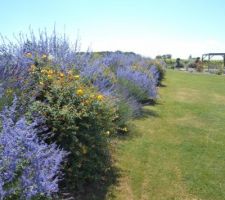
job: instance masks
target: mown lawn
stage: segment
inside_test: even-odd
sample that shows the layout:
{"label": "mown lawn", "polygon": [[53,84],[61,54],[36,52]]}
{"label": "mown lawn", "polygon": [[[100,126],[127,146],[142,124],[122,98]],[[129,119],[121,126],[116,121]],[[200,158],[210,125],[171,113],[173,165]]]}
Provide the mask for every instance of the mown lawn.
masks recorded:
{"label": "mown lawn", "polygon": [[175,71],[168,71],[165,82],[166,87],[160,88],[160,99],[157,105],[153,106],[145,106],[144,116],[139,119],[134,121],[135,128],[132,134],[125,139],[118,142],[114,155],[116,162],[116,166],[121,172],[117,184],[111,187],[107,195],[106,199],[131,200],[190,200],[225,200],[225,76],[193,74]]}

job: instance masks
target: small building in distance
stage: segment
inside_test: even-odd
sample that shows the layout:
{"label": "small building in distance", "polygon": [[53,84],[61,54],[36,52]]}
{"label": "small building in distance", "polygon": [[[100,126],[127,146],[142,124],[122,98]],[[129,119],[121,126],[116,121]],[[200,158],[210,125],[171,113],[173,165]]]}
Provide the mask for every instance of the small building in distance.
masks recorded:
{"label": "small building in distance", "polygon": [[202,54],[202,62],[206,61],[207,58],[208,63],[212,57],[215,56],[222,56],[223,58],[223,67],[225,67],[225,53],[209,53],[205,54]]}

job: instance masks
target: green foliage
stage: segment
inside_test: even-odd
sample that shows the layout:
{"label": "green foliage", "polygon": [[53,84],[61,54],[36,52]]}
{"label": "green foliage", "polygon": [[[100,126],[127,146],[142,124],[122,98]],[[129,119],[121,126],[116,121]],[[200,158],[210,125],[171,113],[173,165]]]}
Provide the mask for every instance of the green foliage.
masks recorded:
{"label": "green foliage", "polygon": [[222,64],[221,66],[219,66],[217,73],[218,75],[222,75],[224,72],[224,68]]}
{"label": "green foliage", "polygon": [[0,112],[4,106],[9,105],[10,101],[11,103],[13,99],[13,90],[11,89],[7,89],[4,93],[2,97],[0,99]]}
{"label": "green foliage", "polygon": [[172,68],[173,70],[176,63],[176,59],[172,58],[170,59],[164,59],[165,64],[166,62],[167,68]]}
{"label": "green foliage", "polygon": [[135,114],[134,112],[133,114],[134,111],[129,104],[130,103],[126,100],[121,98],[117,105],[118,106],[118,110],[117,113],[118,113],[116,122],[119,128],[120,127],[124,127],[127,122],[132,119]]}

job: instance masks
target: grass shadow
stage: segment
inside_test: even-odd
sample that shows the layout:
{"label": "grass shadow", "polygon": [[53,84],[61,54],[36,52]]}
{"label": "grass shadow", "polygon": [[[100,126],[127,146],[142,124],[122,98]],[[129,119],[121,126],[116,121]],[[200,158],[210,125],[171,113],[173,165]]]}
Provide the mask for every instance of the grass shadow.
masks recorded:
{"label": "grass shadow", "polygon": [[93,182],[85,185],[81,191],[77,192],[76,192],[72,195],[74,196],[69,198],[70,200],[74,199],[75,200],[105,200],[108,193],[110,187],[117,184],[119,175],[119,171],[116,167],[112,167],[102,178],[100,181]]}
{"label": "grass shadow", "polygon": [[160,86],[158,87],[166,87],[168,86],[162,83],[158,85]]}
{"label": "grass shadow", "polygon": [[147,100],[143,100],[140,102],[143,106],[146,105],[156,105],[157,103],[157,101],[153,99],[145,99]]}
{"label": "grass shadow", "polygon": [[159,116],[158,112],[157,112],[153,110],[148,107],[149,108],[143,107],[140,115],[135,118],[139,120],[142,119],[144,119],[152,117],[159,117]]}
{"label": "grass shadow", "polygon": [[88,183],[82,187],[83,188],[73,192],[66,192],[61,194],[58,200],[60,199],[71,200],[105,200],[108,193],[110,187],[117,184],[119,176],[119,170],[114,167],[108,171],[108,173],[103,176],[101,180],[89,183]]}

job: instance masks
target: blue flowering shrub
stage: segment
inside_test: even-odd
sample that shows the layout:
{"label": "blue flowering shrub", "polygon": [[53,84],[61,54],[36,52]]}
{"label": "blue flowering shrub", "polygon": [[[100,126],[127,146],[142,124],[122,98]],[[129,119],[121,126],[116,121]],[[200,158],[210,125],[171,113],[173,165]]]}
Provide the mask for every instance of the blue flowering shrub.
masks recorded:
{"label": "blue flowering shrub", "polygon": [[155,60],[157,61],[150,61],[150,64],[145,68],[150,69],[148,70],[152,73],[157,85],[158,86],[162,85],[162,81],[164,80],[166,72],[166,63],[163,61],[159,61]]}
{"label": "blue flowering shrub", "polygon": [[68,39],[65,35],[58,34],[54,28],[52,33],[47,33],[47,31],[39,31],[39,34],[35,34],[31,29],[29,34],[21,34],[16,38],[16,42],[12,42],[0,35],[0,80],[7,80],[7,86],[19,87],[23,87],[23,81],[28,75],[30,66],[33,64],[36,57],[41,57],[44,55],[48,55],[48,58],[51,59],[54,65],[55,66],[63,70],[74,67],[79,68],[87,65],[90,56],[88,53],[80,54],[78,53],[79,49],[79,45],[77,41],[73,44]]}
{"label": "blue flowering shrub", "polygon": [[143,101],[149,99],[156,99],[157,95],[156,85],[155,80],[153,77],[153,75],[143,68],[137,67],[123,67],[119,68],[118,69],[116,74],[119,82],[119,84],[122,89],[127,90],[128,94],[133,97],[138,101]]}
{"label": "blue flowering shrub", "polygon": [[24,117],[20,118],[16,121],[16,115],[15,110],[16,104],[15,101],[12,107],[4,109],[1,114],[2,122],[2,129],[0,133],[0,199],[31,199],[35,198],[37,199],[52,198],[53,195],[59,191],[58,184],[62,174],[60,171],[61,164],[67,154],[65,151],[61,150],[54,144],[47,144],[38,138],[38,130],[34,127],[38,126],[36,121],[28,125]]}

